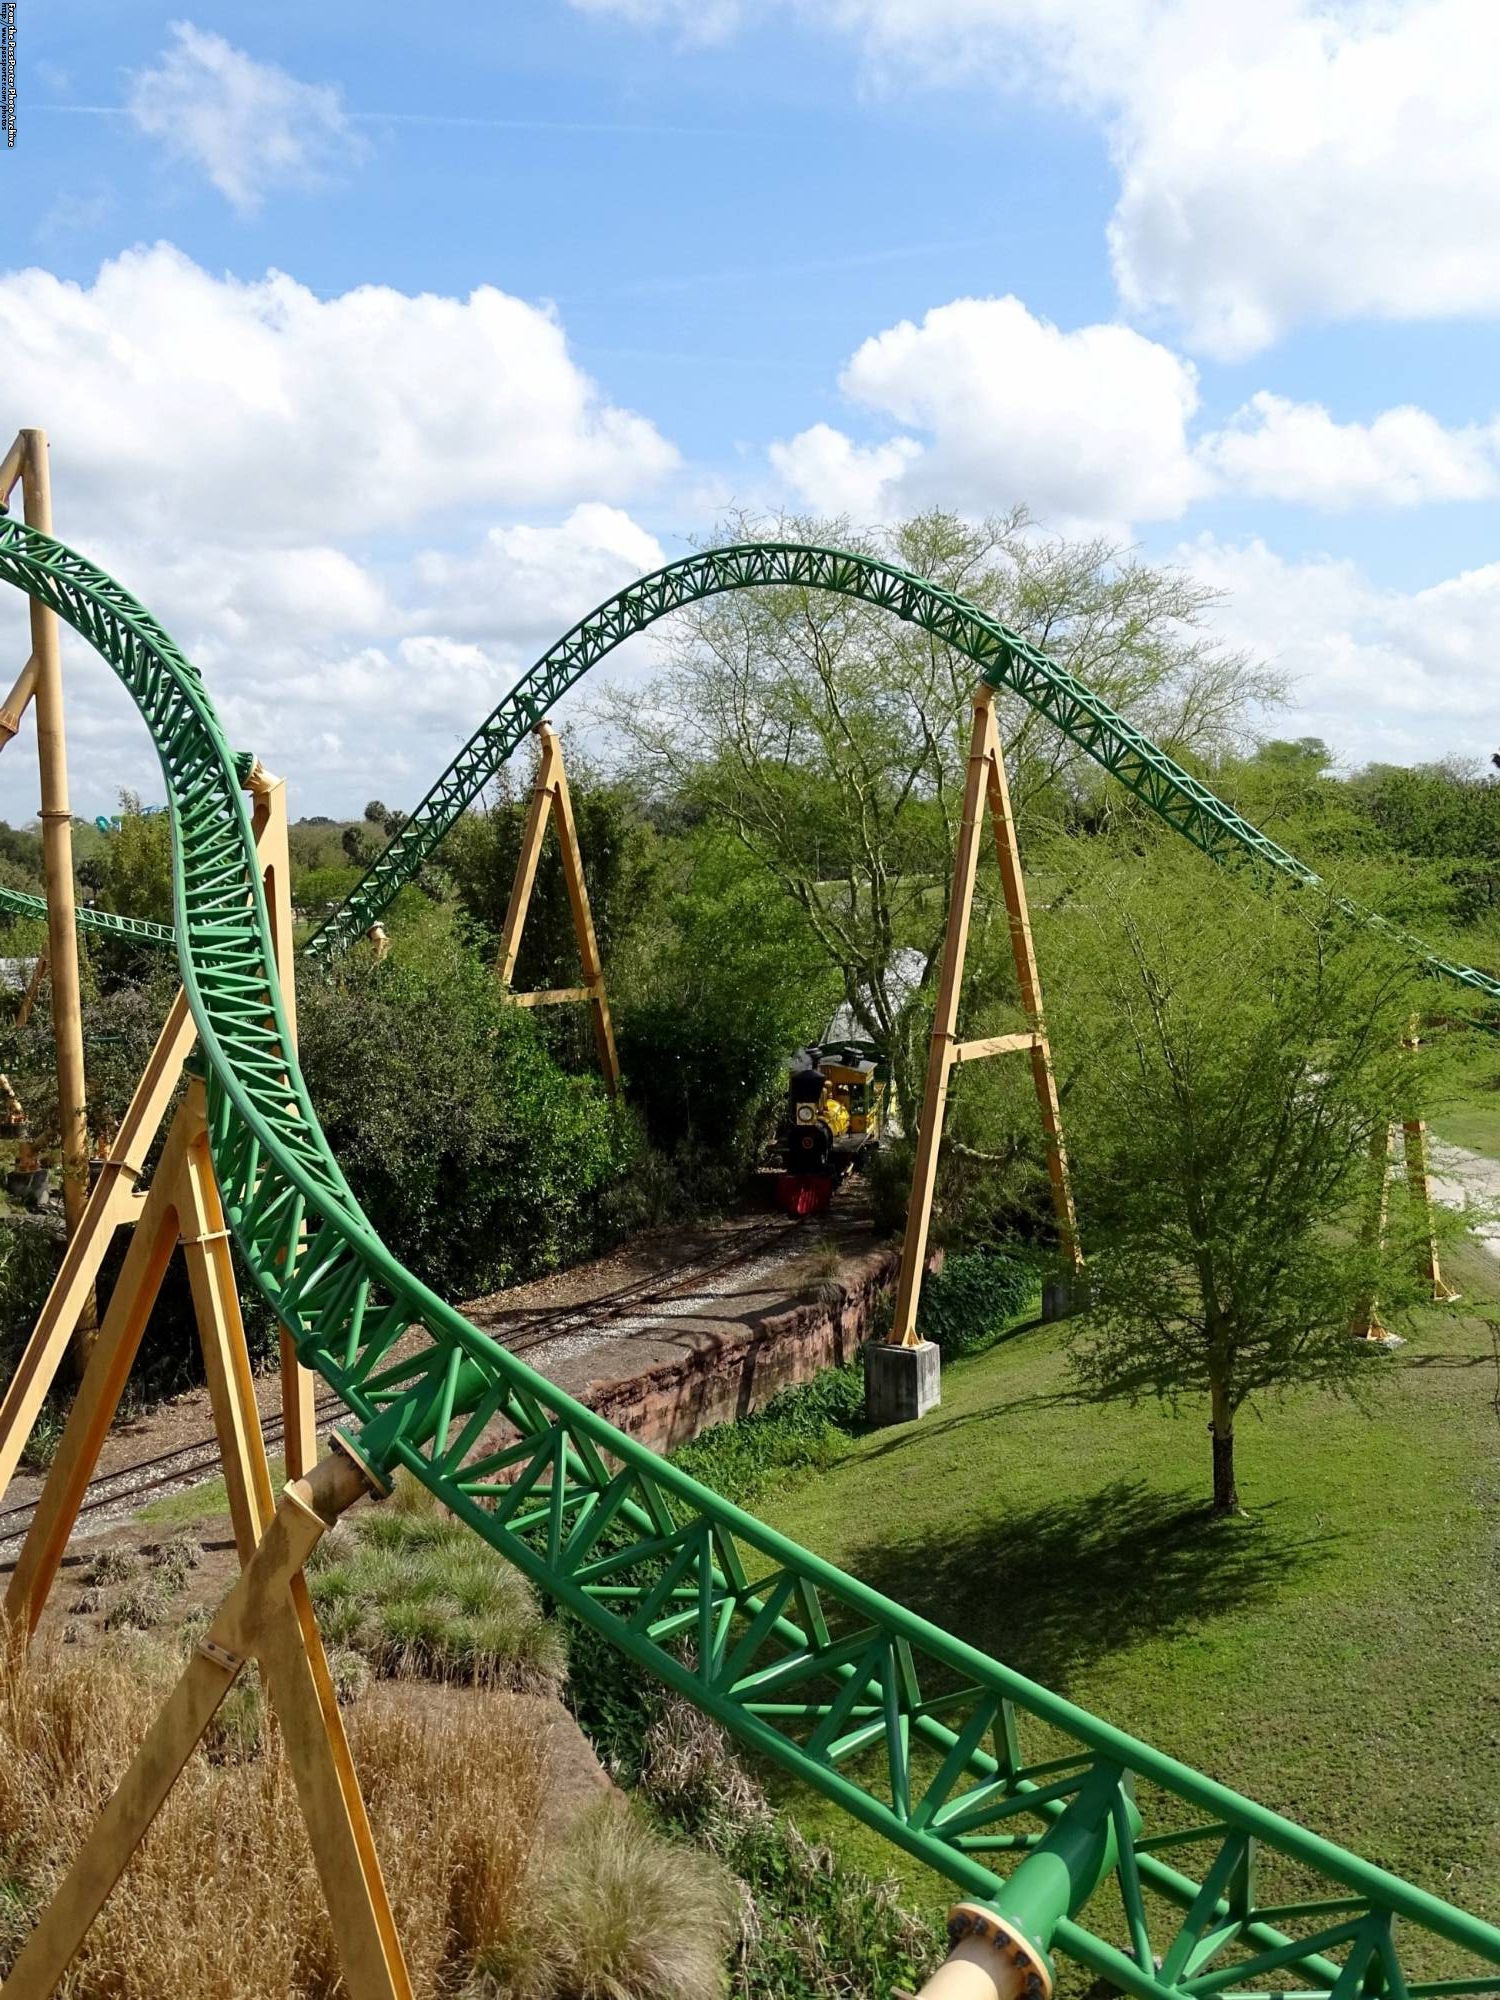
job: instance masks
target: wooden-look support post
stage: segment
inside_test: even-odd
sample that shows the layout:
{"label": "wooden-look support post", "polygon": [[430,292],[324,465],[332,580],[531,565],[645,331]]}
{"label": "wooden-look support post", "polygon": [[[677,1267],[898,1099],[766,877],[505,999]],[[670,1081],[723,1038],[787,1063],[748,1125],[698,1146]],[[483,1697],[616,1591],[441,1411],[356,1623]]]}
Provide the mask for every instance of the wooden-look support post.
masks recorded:
{"label": "wooden-look support post", "polygon": [[[117,1229],[134,1225],[147,1211],[147,1199],[136,1186],[153,1142],[170,1106],[196,1035],[184,994],[179,990],[122,1122],[102,1162],[81,1225],[69,1241],[62,1264],[0,1405],[0,1498],[4,1494],[85,1307],[91,1307],[97,1273]],[[291,909],[286,844],[285,785],[256,766],[251,778],[258,849],[266,859],[266,888],[285,1002],[295,1031]],[[313,1377],[298,1363],[293,1345],[283,1330],[280,1357],[286,1464],[293,1479],[309,1471],[316,1457]],[[153,1284],[136,1336],[138,1340],[157,1288]],[[121,1293],[126,1273],[123,1269],[115,1291]]]}
{"label": "wooden-look support post", "polygon": [[1433,1303],[1454,1303],[1461,1295],[1443,1276],[1439,1259],[1427,1162],[1425,1121],[1411,1120],[1402,1122],[1405,1177],[1408,1194],[1417,1222],[1417,1274],[1428,1283]]}
{"label": "wooden-look support post", "polygon": [[[46,887],[64,1215],[70,1238],[81,1226],[88,1201],[89,1154],[86,1088],[61,666],[60,627],[55,612],[34,598],[30,600],[31,657],[6,702],[5,722],[17,728],[28,697],[35,701],[40,778],[43,858]],[[22,430],[0,466],[0,505],[7,505],[17,476],[21,487],[26,524],[50,536],[53,527],[47,441],[43,430]],[[77,1325],[76,1350],[80,1362],[85,1361],[95,1322],[92,1295],[85,1300]]]}
{"label": "wooden-look support post", "polygon": [[[1362,1240],[1372,1259],[1377,1257],[1384,1238],[1388,1210],[1390,1170],[1393,1134],[1390,1124],[1381,1124],[1371,1135],[1369,1152],[1372,1182],[1369,1207]],[[1352,1338],[1388,1345],[1391,1337],[1378,1317],[1378,1292],[1372,1277],[1356,1304],[1350,1326]]]}
{"label": "wooden-look support post", "polygon": [[308,1505],[325,1525],[368,1488],[366,1478],[342,1455],[326,1456],[289,1488],[273,1520],[273,1496],[223,1211],[209,1153],[204,1082],[193,1077],[172,1126],[7,1592],[4,1608],[13,1644],[25,1647],[44,1609],[173,1250],[180,1240],[186,1259],[237,1547],[246,1569],[75,1864],[3,1987],[7,2000],[38,2000],[51,1993],[246,1657],[257,1654],[289,1756],[341,1956],[346,1989],[357,2000],[409,2000],[411,1988],[306,1585],[298,1571],[311,1542],[300,1539],[276,1549],[278,1524],[306,1535]]}
{"label": "wooden-look support post", "polygon": [[[245,783],[253,798],[252,823],[262,874],[282,997],[294,1048],[297,1034],[293,922],[285,781],[266,771],[256,760]],[[310,1471],[317,1457],[313,1376],[299,1363],[291,1336],[285,1326],[278,1330],[285,1459],[288,1477],[295,1480]]]}
{"label": "wooden-look support post", "polygon": [[[540,757],[521,848],[503,927],[498,971],[501,983],[516,1005],[533,1006],[588,1001],[602,1074],[611,1097],[619,1097],[621,1078],[611,1018],[560,741],[549,723],[539,725]],[[566,889],[585,982],[579,987],[513,994],[510,989],[549,817],[557,828]]]}
{"label": "wooden-look support post", "polygon": [[27,1026],[48,970],[48,953],[44,950],[38,955],[18,1009],[14,1024],[15,1029],[19,1032]]}
{"label": "wooden-look support post", "polygon": [[[1427,1128],[1424,1120],[1401,1120],[1403,1170],[1414,1222],[1416,1275],[1426,1283],[1432,1303],[1456,1303],[1461,1294],[1443,1277],[1438,1250],[1427,1158]],[[1395,1125],[1389,1124],[1371,1136],[1371,1204],[1363,1239],[1373,1253],[1384,1243],[1389,1210],[1390,1163],[1394,1148]],[[1356,1339],[1388,1342],[1393,1338],[1379,1320],[1377,1299],[1373,1285],[1357,1301],[1349,1330]],[[1420,1023],[1414,1019],[1402,1046],[1414,1052],[1420,1045]]]}
{"label": "wooden-look support post", "polygon": [[[1045,1135],[1048,1169],[1063,1261],[1075,1274],[1082,1266],[1055,1080],[1042,1010],[1042,997],[1014,823],[991,691],[986,685],[974,696],[974,719],[906,1225],[891,1344],[918,1346],[917,1316],[928,1242],[945,1108],[952,1068],[965,1062],[1023,1050],[1028,1052]],[[985,812],[992,820],[1021,1002],[1030,1024],[1028,1032],[959,1041],[957,1023]]]}
{"label": "wooden-look support post", "polygon": [[17,734],[26,708],[34,697],[38,672],[37,655],[32,651],[0,709],[0,749]]}
{"label": "wooden-look support post", "polygon": [[179,990],[91,1193],[83,1224],[68,1242],[63,1261],[0,1406],[0,1498],[6,1491],[46,1395],[56,1375],[86,1300],[91,1299],[98,1269],[118,1227],[134,1225],[146,1201],[137,1186],[148,1153],[172,1099],[196,1035],[184,995]]}

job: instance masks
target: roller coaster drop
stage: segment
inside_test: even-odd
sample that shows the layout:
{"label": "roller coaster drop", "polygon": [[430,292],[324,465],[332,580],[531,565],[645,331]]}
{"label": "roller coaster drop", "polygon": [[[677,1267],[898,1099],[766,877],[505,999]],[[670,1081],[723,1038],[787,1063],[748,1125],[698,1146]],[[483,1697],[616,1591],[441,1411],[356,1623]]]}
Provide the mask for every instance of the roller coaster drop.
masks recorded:
{"label": "roller coaster drop", "polygon": [[[1248,2000],[1271,1989],[1289,2000],[1423,2000],[1500,1991],[1500,1930],[1246,1799],[1014,1672],[789,1541],[604,1421],[479,1331],[396,1262],[362,1213],[324,1139],[299,1070],[256,837],[243,795],[251,760],[231,753],[198,674],[144,609],[88,561],[34,528],[0,520],[0,576],[75,628],[109,663],[142,712],[165,772],[174,854],[175,935],[185,997],[178,1035],[197,1039],[199,1243],[212,1249],[218,1199],[246,1266],[309,1366],[337,1391],[352,1419],[273,1511],[257,1428],[243,1572],[4,1986],[18,2000],[50,1993],[247,1655],[259,1656],[292,1758],[352,1996],[403,1996],[410,1989],[303,1582],[301,1563],[338,1513],[405,1470],[557,1602],[730,1731],[956,1886],[952,1953],[928,1990],[988,2000],[1049,1994],[1055,1949],[1140,2000]],[[696,598],[757,585],[800,586],[862,599],[935,633],[974,660],[986,684],[1026,698],[1198,847],[1311,885],[1317,878],[1192,779],[1071,676],[963,599],[864,556],[773,542],[718,549],[665,567],[594,611],[517,684],[310,948],[324,958],[361,936],[486,780],[571,684],[629,634]],[[117,1393],[141,1329],[105,1330],[77,1400]],[[1429,957],[1430,971],[1494,1001],[1500,981]]]}

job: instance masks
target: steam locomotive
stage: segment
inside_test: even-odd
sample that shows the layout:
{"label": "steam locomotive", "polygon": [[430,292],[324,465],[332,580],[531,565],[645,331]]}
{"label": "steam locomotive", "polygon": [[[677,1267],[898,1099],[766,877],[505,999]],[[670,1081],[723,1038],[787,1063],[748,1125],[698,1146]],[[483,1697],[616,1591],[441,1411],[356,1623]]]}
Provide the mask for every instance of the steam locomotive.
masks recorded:
{"label": "steam locomotive", "polygon": [[787,1213],[800,1216],[822,1212],[845,1173],[860,1166],[866,1155],[879,1146],[885,1122],[887,1086],[878,1054],[869,1043],[842,1043],[835,1045],[813,1045],[798,1052],[791,1067],[779,1143],[782,1165],[775,1189],[777,1204]]}

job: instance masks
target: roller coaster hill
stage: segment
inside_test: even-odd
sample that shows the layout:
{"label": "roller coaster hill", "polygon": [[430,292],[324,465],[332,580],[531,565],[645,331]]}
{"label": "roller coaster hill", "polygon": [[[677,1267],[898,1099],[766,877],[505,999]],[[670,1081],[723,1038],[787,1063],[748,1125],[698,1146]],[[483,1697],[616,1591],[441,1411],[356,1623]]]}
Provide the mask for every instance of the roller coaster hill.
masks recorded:
{"label": "roller coaster hill", "polygon": [[[5,1984],[20,2000],[51,1991],[194,1743],[250,1655],[260,1657],[274,1700],[334,1742],[339,1812],[320,1813],[316,1784],[298,1787],[353,1996],[410,1992],[336,1711],[293,1698],[323,1657],[299,1572],[316,1539],[355,1499],[386,1494],[398,1472],[421,1483],[477,1536],[643,1671],[698,1707],[754,1756],[768,1760],[952,1884],[951,1953],[924,1990],[945,2000],[1050,1995],[1059,1955],[1138,2000],[1425,2000],[1500,1992],[1500,1929],[1237,1793],[1013,1670],[792,1542],[568,1397],[407,1272],[373,1230],[325,1140],[297,1063],[290,999],[246,789],[252,762],[231,749],[201,676],[146,610],[107,574],[36,526],[0,519],[0,576],[95,647],[135,702],[164,771],[174,863],[174,937],[212,1185],[245,1267],[296,1351],[346,1408],[330,1449],[293,1479],[241,1552],[245,1568]],[[789,585],[860,599],[933,634],[973,661],[981,687],[1025,700],[1204,854],[1312,886],[1315,874],[1250,825],[1065,671],[971,603],[872,557],[774,541],[713,549],[665,566],[595,609],[538,661],[479,728],[344,904],[304,948],[309,972],[359,943],[483,786],[574,684],[625,639],[681,606],[727,591]],[[1423,954],[1431,976],[1485,1006],[1500,1000],[1495,978]],[[1435,1846],[1428,1875],[1439,1884],[1457,1857]]]}

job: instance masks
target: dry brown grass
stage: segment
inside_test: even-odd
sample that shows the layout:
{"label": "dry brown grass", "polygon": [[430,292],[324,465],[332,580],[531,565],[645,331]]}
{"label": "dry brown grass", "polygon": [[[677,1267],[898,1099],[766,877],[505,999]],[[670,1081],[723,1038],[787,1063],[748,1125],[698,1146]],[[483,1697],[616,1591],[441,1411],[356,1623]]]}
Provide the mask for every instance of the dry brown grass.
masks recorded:
{"label": "dry brown grass", "polygon": [[[526,2000],[713,2000],[722,1990],[730,1901],[714,1865],[672,1846],[617,1804],[581,1818],[548,1851],[540,1833],[550,1765],[545,1712],[538,1704],[478,1690],[433,1713],[415,1713],[394,1696],[349,1716],[351,1739],[416,1993],[432,2000],[459,1993],[524,1995]],[[194,1756],[97,1923],[61,1992],[71,2000],[156,2000],[180,1992],[213,1994],[216,2000],[332,2000],[340,1990],[333,1945],[288,1766],[274,1728],[256,1748]],[[163,1648],[138,1639],[71,1657],[42,1653],[31,1670],[0,1660],[0,1965],[5,1971],[123,1768],[179,1665]]]}

